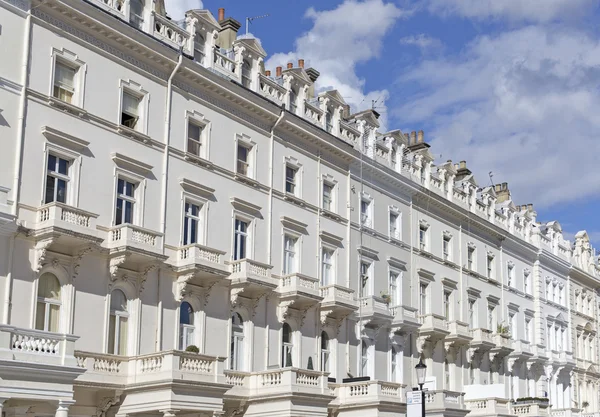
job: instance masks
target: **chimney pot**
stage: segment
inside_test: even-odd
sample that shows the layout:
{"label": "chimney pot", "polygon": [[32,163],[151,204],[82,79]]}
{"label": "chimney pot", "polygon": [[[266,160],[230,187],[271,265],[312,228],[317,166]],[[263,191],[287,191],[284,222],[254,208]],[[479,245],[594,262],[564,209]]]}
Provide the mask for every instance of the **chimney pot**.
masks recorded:
{"label": "chimney pot", "polygon": [[500,192],[501,191],[501,187],[500,184],[496,184],[495,183],[494,188],[496,192]]}
{"label": "chimney pot", "polygon": [[223,8],[219,8],[218,11],[218,20],[219,22],[224,20],[225,18],[225,9]]}
{"label": "chimney pot", "polygon": [[447,160],[447,163],[451,163],[453,161],[451,160]]}
{"label": "chimney pot", "polygon": [[532,212],[533,210],[533,205],[534,204],[531,203],[527,204],[527,208],[529,212]]}
{"label": "chimney pot", "polygon": [[270,70],[266,70],[265,73],[266,76],[271,76],[271,71]]}
{"label": "chimney pot", "polygon": [[506,190],[508,189],[508,185],[507,182],[505,182],[501,184],[502,190]]}
{"label": "chimney pot", "polygon": [[416,142],[416,131],[412,131],[410,134],[410,140],[409,144],[412,145],[414,145]]}
{"label": "chimney pot", "polygon": [[289,62],[291,63],[287,63],[287,69],[292,69],[293,67],[293,63]]}
{"label": "chimney pot", "polygon": [[304,59],[299,59],[298,62],[298,67],[300,68],[304,68]]}
{"label": "chimney pot", "polygon": [[417,143],[423,143],[424,139],[424,131],[419,129],[417,139]]}
{"label": "chimney pot", "polygon": [[276,76],[279,77],[282,75],[282,68],[281,66],[277,66],[276,69]]}
{"label": "chimney pot", "polygon": [[467,167],[466,162],[467,161],[460,161],[459,165],[460,169],[465,169]]}

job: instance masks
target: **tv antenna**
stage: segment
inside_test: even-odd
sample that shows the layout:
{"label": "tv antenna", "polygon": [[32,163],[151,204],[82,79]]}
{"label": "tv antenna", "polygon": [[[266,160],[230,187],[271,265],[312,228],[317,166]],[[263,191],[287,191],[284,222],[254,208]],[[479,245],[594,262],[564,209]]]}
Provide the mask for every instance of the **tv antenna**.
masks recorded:
{"label": "tv antenna", "polygon": [[491,170],[488,175],[489,175],[490,181],[492,188],[494,187],[493,177],[493,173]]}
{"label": "tv antenna", "polygon": [[263,15],[252,17],[247,17],[246,20],[246,35],[248,35],[249,31],[249,25],[255,20],[264,18],[269,17],[269,14],[265,14]]}

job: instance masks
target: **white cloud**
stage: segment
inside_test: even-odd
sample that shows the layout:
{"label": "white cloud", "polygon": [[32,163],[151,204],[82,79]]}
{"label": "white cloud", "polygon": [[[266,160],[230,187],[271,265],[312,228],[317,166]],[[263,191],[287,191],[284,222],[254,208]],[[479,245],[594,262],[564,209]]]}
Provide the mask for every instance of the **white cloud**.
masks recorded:
{"label": "white cloud", "polygon": [[201,0],[164,0],[167,13],[173,20],[180,20],[184,18],[185,14],[188,10],[197,9],[203,9],[203,4]]}
{"label": "white cloud", "polygon": [[404,122],[416,122],[433,126],[430,133],[433,154],[442,154],[444,159],[467,160],[482,185],[489,182],[487,174],[492,169],[496,183],[507,181],[517,202],[547,206],[600,195],[600,175],[596,175],[600,150],[600,118],[596,115],[600,104],[600,45],[598,40],[580,32],[560,30],[556,28],[527,27],[494,36],[483,36],[476,39],[459,56],[424,61],[402,76],[401,83],[417,84],[422,90],[393,112]]}
{"label": "white cloud", "polygon": [[279,53],[270,57],[266,63],[266,68],[272,70],[279,65],[285,66],[287,62],[297,62],[298,58],[305,59],[307,66],[312,66],[322,74],[317,81],[318,90],[337,89],[347,102],[353,106],[353,111],[371,107],[371,100],[382,99],[379,103],[383,106],[388,96],[387,90],[365,91],[364,87],[365,81],[356,75],[356,65],[378,57],[381,51],[382,41],[385,35],[399,18],[408,14],[391,3],[387,3],[382,0],[346,0],[333,10],[321,11],[310,8],[306,13],[306,17],[313,20],[313,27],[297,39],[294,51],[287,53]]}
{"label": "white cloud", "polygon": [[441,48],[442,44],[440,40],[421,33],[422,34],[408,36],[400,39],[400,43],[406,45],[416,46],[424,52],[428,50],[437,49]]}
{"label": "white cloud", "polygon": [[598,0],[430,0],[428,5],[430,11],[444,15],[457,15],[469,18],[481,19],[492,18],[506,18],[510,20],[523,20],[533,22],[547,22],[552,21],[558,18],[563,18],[568,15],[580,14],[594,5],[598,4]]}

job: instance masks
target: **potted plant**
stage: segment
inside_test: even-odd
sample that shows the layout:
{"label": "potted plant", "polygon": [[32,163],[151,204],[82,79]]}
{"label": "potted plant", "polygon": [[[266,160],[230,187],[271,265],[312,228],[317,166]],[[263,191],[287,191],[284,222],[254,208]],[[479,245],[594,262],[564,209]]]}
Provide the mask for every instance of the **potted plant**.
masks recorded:
{"label": "potted plant", "polygon": [[198,354],[199,352],[199,348],[197,346],[193,345],[190,345],[186,347],[185,351],[187,352],[194,353]]}
{"label": "potted plant", "polygon": [[385,303],[389,305],[391,301],[391,297],[386,291],[382,291],[380,294],[381,297]]}
{"label": "potted plant", "polygon": [[496,333],[503,336],[508,337],[510,337],[510,331],[509,327],[501,323],[500,322],[497,326],[497,330]]}

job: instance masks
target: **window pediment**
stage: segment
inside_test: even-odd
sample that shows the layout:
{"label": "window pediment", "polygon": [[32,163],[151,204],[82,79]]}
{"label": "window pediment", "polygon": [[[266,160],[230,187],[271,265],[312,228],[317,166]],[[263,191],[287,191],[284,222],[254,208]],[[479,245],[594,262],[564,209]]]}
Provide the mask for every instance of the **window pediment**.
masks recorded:
{"label": "window pediment", "polygon": [[124,155],[119,153],[114,152],[110,155],[116,165],[124,169],[136,172],[140,174],[145,176],[151,173],[153,166]]}
{"label": "window pediment", "polygon": [[280,220],[283,226],[296,231],[303,234],[308,234],[307,227],[308,229],[308,225],[292,218],[285,216],[281,216]]}
{"label": "window pediment", "polygon": [[90,142],[84,140],[74,136],[66,133],[57,129],[52,128],[48,126],[42,126],[41,133],[45,136],[48,141],[56,144],[70,149],[76,152],[80,153],[89,146]]}
{"label": "window pediment", "polygon": [[215,189],[212,188],[193,181],[186,178],[180,178],[179,182],[182,188],[187,192],[191,194],[205,198],[209,198],[210,199],[214,198]]}
{"label": "window pediment", "polygon": [[231,197],[230,200],[231,204],[237,209],[241,211],[256,217],[260,214],[261,207],[236,197]]}

